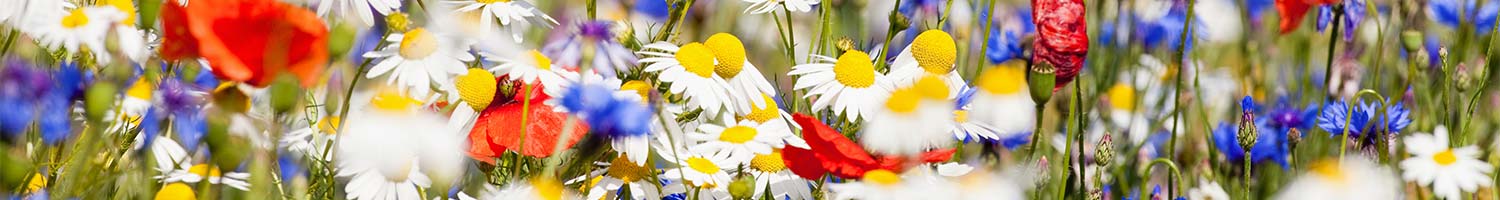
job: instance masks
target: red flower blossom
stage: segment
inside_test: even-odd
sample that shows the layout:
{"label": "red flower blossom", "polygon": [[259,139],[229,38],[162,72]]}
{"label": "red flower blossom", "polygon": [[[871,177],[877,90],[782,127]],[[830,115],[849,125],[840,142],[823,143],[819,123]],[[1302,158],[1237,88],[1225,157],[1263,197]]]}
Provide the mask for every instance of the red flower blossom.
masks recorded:
{"label": "red flower blossom", "polygon": [[[535,157],[548,157],[552,154],[567,121],[567,113],[553,112],[553,107],[543,104],[546,96],[539,85],[532,90],[534,95],[528,100],[522,95],[516,95],[505,103],[497,102],[493,103],[479,114],[469,135],[470,148],[468,154],[475,160],[491,163],[506,151],[517,151],[523,155]],[[565,141],[563,148],[569,148],[584,137],[589,127],[580,120],[574,120],[569,140]],[[526,128],[528,129],[523,142],[521,137],[522,123],[522,112],[528,112]],[[530,105],[524,111],[522,101],[530,101]],[[497,95],[497,99],[504,98]]]}
{"label": "red flower blossom", "polygon": [[[817,119],[797,112],[792,118],[803,127],[803,137],[807,142],[810,149],[788,146],[782,150],[783,160],[791,171],[804,178],[815,180],[821,178],[824,173],[831,173],[837,177],[853,179],[862,177],[864,173],[871,170],[880,169],[902,172],[909,164],[909,159],[898,156],[880,156],[878,159],[868,153],[856,143],[850,140]],[[924,163],[939,162],[949,160],[955,151],[954,149],[941,149],[922,154],[917,160]]]}
{"label": "red flower blossom", "polygon": [[1071,82],[1081,69],[1087,54],[1089,39],[1087,33],[1087,24],[1085,18],[1086,9],[1083,0],[1032,0],[1033,10],[1033,20],[1037,28],[1038,37],[1035,42],[1034,61],[1048,63],[1055,67],[1056,79],[1055,88],[1060,88]]}
{"label": "red flower blossom", "polygon": [[1336,3],[1339,1],[1337,0],[1276,0],[1275,3],[1276,8],[1281,15],[1279,24],[1280,34],[1287,34],[1297,29],[1300,25],[1310,7]]}
{"label": "red flower blossom", "polygon": [[213,0],[209,1],[194,1],[185,7],[174,1],[164,3],[162,15],[164,39],[160,55],[165,59],[174,60],[201,57],[208,61],[217,77],[224,80],[245,82],[257,86],[264,86],[284,71],[292,73],[306,86],[315,84],[328,58],[326,48],[328,31],[320,19],[311,11],[275,0]]}

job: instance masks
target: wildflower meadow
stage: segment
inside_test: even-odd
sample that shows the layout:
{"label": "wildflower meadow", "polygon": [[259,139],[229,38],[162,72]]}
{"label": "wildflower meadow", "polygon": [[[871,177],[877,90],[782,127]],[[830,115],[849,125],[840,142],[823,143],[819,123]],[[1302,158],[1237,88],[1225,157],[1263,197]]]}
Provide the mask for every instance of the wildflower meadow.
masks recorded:
{"label": "wildflower meadow", "polygon": [[1435,199],[1500,200],[1499,182],[1500,75],[1500,0],[0,0],[0,199],[381,199],[653,199],[685,200],[1130,199],[1173,200],[1270,199]]}

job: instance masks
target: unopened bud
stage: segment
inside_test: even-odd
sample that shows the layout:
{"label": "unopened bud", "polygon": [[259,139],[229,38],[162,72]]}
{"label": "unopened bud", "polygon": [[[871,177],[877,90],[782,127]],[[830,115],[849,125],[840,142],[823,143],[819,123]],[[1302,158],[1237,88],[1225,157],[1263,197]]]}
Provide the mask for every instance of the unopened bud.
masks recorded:
{"label": "unopened bud", "polygon": [[87,89],[85,95],[85,114],[88,120],[93,121],[98,121],[102,120],[104,116],[114,105],[118,90],[114,84],[109,82],[98,82]]}
{"label": "unopened bud", "polygon": [[1287,134],[1287,139],[1288,147],[1291,149],[1295,149],[1297,145],[1301,142],[1302,138],[1302,134],[1300,130],[1296,128],[1290,128],[1290,129]]}
{"label": "unopened bud", "polygon": [[291,75],[287,74],[282,74],[275,79],[269,89],[271,96],[270,102],[273,110],[277,113],[284,113],[294,108],[301,99],[302,92],[301,91],[298,80]]}
{"label": "unopened bud", "polygon": [[1039,105],[1044,104],[1049,101],[1054,91],[1054,87],[1056,78],[1054,65],[1044,62],[1037,62],[1030,69],[1027,77],[1028,81],[1029,91],[1034,101]]}
{"label": "unopened bud", "polygon": [[388,31],[393,32],[405,32],[408,28],[410,21],[407,14],[398,12],[387,15],[386,19]]}
{"label": "unopened bud", "polygon": [[1111,162],[1114,156],[1112,140],[1110,134],[1105,134],[1096,147],[1095,158],[1094,158],[1097,165],[1104,166],[1108,166]]}
{"label": "unopened bud", "polygon": [[751,199],[754,193],[754,187],[755,181],[754,177],[750,176],[743,176],[733,182],[729,186],[729,191],[731,195],[735,199]]}

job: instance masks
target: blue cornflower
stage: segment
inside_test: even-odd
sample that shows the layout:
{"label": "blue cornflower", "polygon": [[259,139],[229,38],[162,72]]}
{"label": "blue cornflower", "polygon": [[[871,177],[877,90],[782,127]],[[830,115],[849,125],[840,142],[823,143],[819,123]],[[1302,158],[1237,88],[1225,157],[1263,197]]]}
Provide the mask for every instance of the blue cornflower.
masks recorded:
{"label": "blue cornflower", "polygon": [[654,110],[639,101],[615,95],[616,91],[599,84],[577,84],[569,88],[559,99],[559,105],[566,109],[570,112],[577,115],[587,123],[594,132],[602,134],[608,138],[642,136],[649,134],[650,122]]}
{"label": "blue cornflower", "polygon": [[[1354,30],[1362,21],[1366,13],[1366,9],[1364,0],[1346,0],[1341,3],[1345,4],[1344,9],[1342,25],[1344,40],[1352,40]],[[1319,9],[1319,15],[1316,29],[1321,32],[1325,30],[1331,21],[1333,15],[1332,6],[1321,6]]]}
{"label": "blue cornflower", "polygon": [[46,94],[53,82],[46,71],[35,67],[29,63],[18,59],[10,58],[4,63],[7,67],[0,71],[0,109],[8,112],[0,116],[0,135],[11,137],[23,132],[36,118],[36,110],[43,99],[39,94]]}
{"label": "blue cornflower", "polygon": [[[1461,24],[1465,23],[1474,25],[1475,29],[1474,31],[1482,35],[1488,34],[1495,22],[1498,13],[1500,13],[1500,2],[1494,1],[1486,1],[1476,12],[1474,0],[1431,0],[1429,6],[1429,16],[1434,20],[1441,24],[1451,27],[1457,27]],[[1461,13],[1459,8],[1463,8]]]}
{"label": "blue cornflower", "polygon": [[306,169],[300,164],[297,156],[288,152],[283,151],[278,154],[277,164],[279,169],[280,177],[284,179],[293,179],[300,176],[304,175],[306,173]]}
{"label": "blue cornflower", "polygon": [[[1176,48],[1181,45],[1184,29],[1183,25],[1187,14],[1185,2],[1178,2],[1168,11],[1167,15],[1157,19],[1141,19],[1137,17],[1135,37],[1148,48],[1156,48],[1161,47],[1172,48]],[[1191,25],[1196,28],[1203,25],[1201,21],[1196,21]],[[1187,48],[1191,49],[1193,44],[1190,40]],[[1194,33],[1202,34],[1201,30]]]}
{"label": "blue cornflower", "polygon": [[[159,106],[154,106],[148,115],[155,114],[161,114],[152,118],[143,118],[147,120],[162,119],[170,115],[172,129],[185,149],[192,151],[196,149],[206,130],[207,124],[205,119],[204,106],[206,100],[201,96],[208,88],[201,88],[186,83],[175,78],[170,78],[161,81],[157,88]],[[144,121],[141,123],[156,123],[156,121]],[[155,132],[148,132],[149,135]]]}
{"label": "blue cornflower", "polygon": [[[1398,133],[1410,124],[1409,110],[1400,102],[1387,107],[1383,118],[1377,118],[1376,113],[1377,109],[1376,105],[1361,101],[1359,105],[1350,105],[1342,101],[1331,102],[1318,117],[1318,126],[1328,132],[1333,136],[1338,136],[1347,131],[1351,138],[1362,138],[1364,133]],[[1379,137],[1370,137],[1371,141]]]}
{"label": "blue cornflower", "polygon": [[[1268,131],[1260,131],[1256,142],[1250,149],[1251,158],[1253,163],[1257,163],[1267,161],[1273,161],[1279,164],[1284,168],[1289,167],[1287,158],[1289,153],[1289,148],[1285,146],[1286,135]],[[1213,131],[1211,137],[1217,150],[1224,154],[1226,159],[1233,163],[1243,163],[1245,158],[1244,148],[1240,146],[1236,137],[1239,131],[1238,126],[1230,123],[1221,123]],[[1270,127],[1265,126],[1265,120],[1259,120],[1256,124],[1258,130],[1266,130]]]}
{"label": "blue cornflower", "polygon": [[1311,106],[1304,109],[1300,109],[1296,106],[1292,105],[1288,99],[1284,98],[1279,98],[1275,108],[1271,110],[1262,118],[1267,121],[1267,125],[1277,133],[1284,133],[1289,132],[1291,128],[1301,129],[1305,130],[1311,127],[1315,122],[1317,116],[1318,110],[1316,106]]}
{"label": "blue cornflower", "polygon": [[[585,54],[593,54],[593,59],[589,67],[605,77],[616,77],[618,70],[627,69],[634,66],[638,59],[634,52],[620,44],[614,35],[615,22],[610,21],[589,21],[580,23],[576,26],[577,32],[563,41],[550,44],[543,48],[542,52],[548,56],[553,58],[554,64],[571,68],[581,67]],[[593,52],[586,52],[585,44],[593,46]]]}
{"label": "blue cornflower", "polygon": [[667,4],[666,0],[639,0],[641,1],[636,1],[633,10],[637,12],[642,13],[646,16],[651,17],[651,19],[660,20],[664,20],[668,17],[669,13],[669,9],[670,5]]}
{"label": "blue cornflower", "polygon": [[[988,50],[985,54],[987,59],[992,63],[1001,63],[1013,59],[1026,59],[1022,45],[1020,40],[1026,35],[1031,35],[1036,33],[1035,26],[1032,20],[1031,12],[1027,9],[1016,9],[1015,12],[1018,26],[1006,26],[1002,23],[998,22],[990,22],[994,28],[990,29],[990,35],[986,43]],[[981,13],[981,19],[990,19],[987,11]]]}

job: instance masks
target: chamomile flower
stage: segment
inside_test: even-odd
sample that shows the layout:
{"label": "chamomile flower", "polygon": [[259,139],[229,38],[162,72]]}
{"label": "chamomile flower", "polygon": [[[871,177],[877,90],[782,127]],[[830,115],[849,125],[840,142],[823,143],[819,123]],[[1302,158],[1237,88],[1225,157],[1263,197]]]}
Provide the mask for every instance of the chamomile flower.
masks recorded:
{"label": "chamomile flower", "polygon": [[962,91],[960,91],[955,103],[955,109],[953,112],[953,119],[951,124],[954,137],[965,142],[983,139],[984,140],[1000,140],[999,136],[1000,132],[995,127],[983,122],[970,120],[970,112],[972,108],[971,104],[974,96],[978,89],[968,87],[964,87]]}
{"label": "chamomile flower", "polygon": [[291,131],[281,138],[280,145],[293,153],[297,153],[309,158],[321,160],[328,160],[330,157],[324,154],[325,146],[336,139],[337,126],[341,123],[338,116],[330,116],[320,115],[313,119],[311,124],[306,124]]}
{"label": "chamomile flower", "polygon": [[724,79],[730,86],[731,103],[734,107],[737,114],[748,114],[752,108],[760,107],[766,104],[761,94],[776,94],[775,89],[764,77],[757,68],[746,59],[746,52],[743,44],[736,36],[726,33],[718,33],[709,37],[703,44],[710,49],[716,59],[714,70],[715,74]]}
{"label": "chamomile flower", "polygon": [[842,115],[848,121],[857,121],[862,117],[868,117],[876,112],[884,99],[889,96],[894,87],[884,74],[879,73],[874,70],[871,57],[864,52],[851,50],[845,52],[837,59],[819,55],[813,55],[815,62],[794,66],[788,74],[797,78],[794,85],[795,90],[808,90],[804,98],[817,97],[811,106],[812,112],[819,112],[830,109],[834,114]]}
{"label": "chamomile flower", "polygon": [[629,190],[630,199],[660,199],[663,195],[651,177],[656,175],[651,170],[652,165],[642,164],[637,164],[628,159],[626,155],[620,155],[604,166],[586,176],[574,181],[588,180],[584,185],[586,189],[586,199],[621,199],[617,197],[623,193],[619,190]]}
{"label": "chamomile flower", "polygon": [[957,48],[952,36],[943,31],[934,29],[925,31],[918,35],[907,48],[898,55],[891,65],[890,76],[899,87],[912,84],[919,79],[929,75],[936,75],[947,83],[949,91],[954,91],[946,98],[950,99],[956,97],[958,91],[967,84],[958,73],[954,65],[957,58]]}
{"label": "chamomile flower", "polygon": [[1231,199],[1218,182],[1212,181],[1205,178],[1200,178],[1199,185],[1194,188],[1189,190],[1189,198],[1197,200],[1227,200]]}
{"label": "chamomile flower", "polygon": [[1022,62],[1013,61],[998,65],[984,71],[975,82],[975,90],[967,114],[974,120],[989,126],[997,132],[996,137],[1007,138],[1034,131],[1036,106],[1030,95],[1025,76],[1026,72]]}
{"label": "chamomile flower", "polygon": [[669,179],[680,180],[689,185],[706,189],[712,189],[716,188],[720,190],[727,187],[732,180],[726,171],[736,166],[722,157],[696,153],[702,151],[692,150],[678,150],[678,154],[668,153],[661,154],[668,161],[672,162],[678,167],[672,167],[663,172],[664,176]]}
{"label": "chamomile flower", "polygon": [[865,172],[859,180],[845,183],[831,183],[828,187],[834,195],[833,199],[842,200],[856,199],[875,200],[916,199],[959,199],[959,193],[955,184],[950,181],[938,176],[927,170],[918,168],[909,171],[905,174],[897,174],[891,171],[883,169],[878,169]]}
{"label": "chamomile flower", "polygon": [[503,188],[497,188],[491,185],[486,185],[486,190],[478,197],[482,199],[507,200],[526,200],[547,199],[551,200],[568,199],[579,199],[580,197],[576,192],[569,190],[557,180],[542,178],[535,178],[529,181],[516,181]]}
{"label": "chamomile flower", "polygon": [[463,147],[464,138],[454,133],[438,115],[420,110],[423,101],[409,98],[396,91],[384,90],[370,98],[368,107],[357,109],[345,125],[345,132],[340,134],[337,149],[337,176],[350,178],[345,189],[353,199],[375,199],[389,197],[405,199],[420,198],[418,190],[429,186],[433,176],[440,180],[449,180],[463,173]]}
{"label": "chamomile flower", "polygon": [[797,124],[791,120],[791,115],[784,110],[780,109],[775,99],[768,95],[762,94],[764,105],[753,107],[749,113],[741,116],[738,118],[755,122],[767,127],[766,130],[772,133],[782,136],[782,140],[785,144],[805,149],[808,148],[806,141],[794,134],[792,128],[801,129],[800,125]]}
{"label": "chamomile flower", "polygon": [[163,186],[156,194],[154,198],[157,199],[197,199],[192,187],[187,184],[181,183],[170,183]]}
{"label": "chamomile flower", "polygon": [[476,10],[480,12],[480,20],[481,30],[486,31],[492,30],[497,18],[500,24],[509,31],[513,37],[514,41],[519,42],[523,41],[522,35],[525,29],[531,25],[540,25],[546,28],[550,28],[558,22],[531,4],[523,0],[447,0],[448,3],[458,6],[460,6],[453,11],[458,12],[471,12]]}
{"label": "chamomile flower", "polygon": [[779,8],[783,7],[787,10],[793,12],[807,12],[811,11],[813,5],[818,5],[820,1],[814,0],[743,0],[743,1],[752,4],[744,10],[746,13],[757,14],[761,14],[773,12]]}
{"label": "chamomile flower", "polygon": [[800,177],[791,171],[783,159],[780,149],[775,149],[771,153],[763,154],[758,154],[753,157],[744,171],[748,173],[755,178],[756,182],[754,186],[754,199],[758,199],[766,195],[766,191],[770,191],[770,196],[776,199],[788,198],[791,199],[814,199],[809,186],[815,184],[808,180]]}
{"label": "chamomile flower", "polygon": [[356,21],[360,26],[370,26],[375,24],[376,17],[370,12],[373,10],[381,15],[387,15],[394,11],[399,10],[402,6],[402,1],[398,0],[319,0],[317,6],[316,12],[318,16],[327,17],[331,14],[342,16],[346,19],[351,19]]}
{"label": "chamomile flower", "polygon": [[1416,134],[1406,137],[1405,142],[1407,151],[1414,155],[1400,162],[1404,179],[1431,187],[1435,195],[1450,199],[1460,199],[1463,192],[1474,192],[1482,187],[1488,187],[1493,184],[1489,178],[1493,166],[1476,158],[1483,152],[1476,146],[1467,146],[1453,149],[1449,145],[1448,131],[1445,127],[1439,126],[1434,130],[1433,134]]}
{"label": "chamomile flower", "polygon": [[1399,199],[1404,196],[1399,192],[1404,191],[1401,181],[1397,178],[1395,173],[1368,161],[1360,160],[1347,160],[1341,161],[1325,160],[1312,163],[1305,174],[1301,176],[1288,185],[1272,199],[1282,200],[1307,199],[1356,199],[1389,200]]}
{"label": "chamomile flower", "polygon": [[914,155],[922,152],[929,148],[945,146],[954,139],[949,131],[952,127],[948,122],[953,119],[953,103],[945,100],[949,95],[948,87],[936,76],[927,76],[917,81],[913,86],[898,89],[890,95],[880,107],[881,111],[875,112],[865,125],[861,139],[862,144],[873,151],[891,155]]}
{"label": "chamomile flower", "polygon": [[446,94],[448,103],[457,103],[458,108],[453,111],[449,116],[449,127],[459,131],[461,133],[468,133],[480,112],[486,109],[492,103],[494,103],[495,94],[499,88],[497,77],[492,73],[483,69],[471,68],[466,73],[455,78],[452,85],[443,89]]}
{"label": "chamomile flower", "polygon": [[434,83],[440,88],[453,83],[450,79],[454,76],[465,73],[465,62],[475,59],[472,55],[464,51],[465,45],[456,40],[452,40],[439,33],[435,33],[423,28],[415,28],[404,33],[392,34],[385,39],[393,44],[376,51],[367,52],[363,56],[367,58],[384,58],[371,69],[365,78],[373,78],[389,74],[385,84],[399,85],[400,89],[416,96],[427,96],[430,92]]}
{"label": "chamomile flower", "polygon": [[163,174],[155,177],[165,183],[174,183],[181,182],[193,184],[206,180],[212,184],[223,184],[241,190],[248,191],[250,184],[247,180],[251,174],[240,172],[232,172],[224,173],[219,166],[212,166],[208,164],[197,164],[187,150],[174,140],[168,137],[159,137],[152,144],[151,151],[155,158],[157,171]]}
{"label": "chamomile flower", "polygon": [[[137,10],[131,0],[108,0],[100,3],[110,8],[116,9],[119,13],[110,25],[110,30],[115,37],[111,38],[117,42],[119,51],[127,58],[134,62],[144,62],[150,52],[148,48],[146,32],[136,28],[137,14]],[[108,58],[99,58],[103,60]]]}
{"label": "chamomile flower", "polygon": [[[111,26],[116,20],[124,18],[125,14],[114,8],[98,7],[87,7],[63,11],[51,12],[44,11],[28,18],[30,26],[37,28],[32,33],[40,44],[53,48],[65,49],[70,53],[92,52],[102,60],[108,52],[105,46],[105,40]],[[58,7],[54,9],[65,9]]]}
{"label": "chamomile flower", "polygon": [[567,81],[564,79],[563,74],[568,73],[575,73],[555,66],[549,58],[538,51],[534,50],[530,50],[525,53],[513,53],[506,55],[489,55],[485,56],[485,60],[501,64],[488,69],[491,71],[507,75],[511,80],[524,82],[529,84],[536,83],[540,83],[542,87],[551,90],[560,90]]}
{"label": "chamomile flower", "polygon": [[740,120],[722,125],[714,124],[704,124],[699,127],[697,132],[687,134],[690,140],[703,142],[694,146],[692,150],[696,153],[718,157],[725,158],[726,164],[735,165],[749,163],[755,155],[771,153],[773,148],[779,148],[785,145],[782,139],[785,132],[773,132],[772,126],[762,124],[747,120]]}
{"label": "chamomile flower", "polygon": [[658,79],[662,82],[670,84],[669,92],[686,96],[688,106],[703,109],[704,113],[713,115],[722,110],[734,108],[729,85],[722,77],[715,73],[717,60],[713,50],[701,43],[690,43],[680,47],[664,42],[659,42],[644,46],[644,51],[636,52],[647,58],[640,59],[639,62],[647,65],[644,70],[648,72],[660,72]]}

